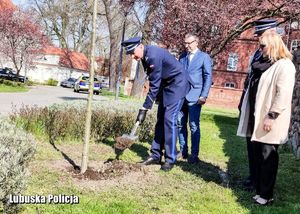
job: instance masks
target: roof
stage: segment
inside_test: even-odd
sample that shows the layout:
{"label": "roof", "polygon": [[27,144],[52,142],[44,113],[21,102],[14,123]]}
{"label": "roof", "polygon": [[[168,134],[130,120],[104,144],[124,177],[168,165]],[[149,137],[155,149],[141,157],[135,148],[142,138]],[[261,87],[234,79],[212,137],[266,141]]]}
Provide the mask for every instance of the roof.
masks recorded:
{"label": "roof", "polygon": [[14,9],[17,7],[10,1],[12,0],[0,0],[0,10],[5,9]]}
{"label": "roof", "polygon": [[85,71],[88,71],[89,69],[89,61],[87,57],[82,53],[72,51],[65,49],[58,48],[53,46],[48,46],[42,50],[42,53],[48,55],[57,55],[60,57],[59,61],[59,65],[65,67],[77,69]]}

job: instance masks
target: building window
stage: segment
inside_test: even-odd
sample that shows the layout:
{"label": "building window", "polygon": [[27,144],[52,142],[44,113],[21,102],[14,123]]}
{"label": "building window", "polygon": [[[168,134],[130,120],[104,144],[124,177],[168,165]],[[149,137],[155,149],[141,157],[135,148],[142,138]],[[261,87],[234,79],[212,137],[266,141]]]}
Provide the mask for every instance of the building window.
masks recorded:
{"label": "building window", "polygon": [[211,31],[210,35],[213,36],[215,36],[219,34],[219,27],[214,25],[212,26],[211,27]]}
{"label": "building window", "polygon": [[226,82],[224,85],[225,88],[235,88],[235,83],[230,82]]}
{"label": "building window", "polygon": [[227,70],[230,71],[235,71],[237,70],[238,58],[238,54],[234,53],[230,53],[228,59]]}
{"label": "building window", "polygon": [[300,48],[300,40],[293,40],[292,39],[291,44],[290,50],[292,51],[298,48],[299,46]]}
{"label": "building window", "polygon": [[299,21],[293,21],[291,24],[291,28],[295,30],[296,30],[300,29]]}

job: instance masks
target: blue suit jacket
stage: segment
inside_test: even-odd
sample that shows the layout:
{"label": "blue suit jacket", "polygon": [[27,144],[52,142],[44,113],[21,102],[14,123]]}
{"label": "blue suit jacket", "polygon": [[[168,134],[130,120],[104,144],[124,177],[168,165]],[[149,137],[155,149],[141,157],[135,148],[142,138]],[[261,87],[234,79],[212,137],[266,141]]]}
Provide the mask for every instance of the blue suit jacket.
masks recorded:
{"label": "blue suit jacket", "polygon": [[165,49],[161,48],[157,46],[145,45],[144,56],[142,60],[143,66],[148,75],[149,85],[149,91],[143,105],[144,108],[151,109],[153,104],[156,100],[162,96],[164,106],[167,106],[176,102],[185,97],[189,90],[190,86],[187,75],[181,63],[172,55]]}
{"label": "blue suit jacket", "polygon": [[190,63],[189,61],[187,52],[181,55],[180,59],[179,60],[184,66],[186,70],[189,75],[189,80],[191,84],[191,88],[189,92],[186,96],[187,101],[192,102],[197,102],[197,101],[199,97],[203,97],[207,98],[212,82],[212,61],[209,55],[199,50],[198,49],[191,61]]}

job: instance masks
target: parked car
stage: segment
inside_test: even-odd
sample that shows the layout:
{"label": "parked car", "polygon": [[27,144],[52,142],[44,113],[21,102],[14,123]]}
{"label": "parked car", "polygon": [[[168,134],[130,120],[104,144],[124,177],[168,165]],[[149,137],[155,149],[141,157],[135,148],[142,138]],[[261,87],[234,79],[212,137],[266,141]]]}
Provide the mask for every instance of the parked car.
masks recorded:
{"label": "parked car", "polygon": [[[82,76],[75,82],[74,87],[74,92],[87,91],[89,90],[89,77],[87,76]],[[99,81],[95,78],[94,79],[94,93],[98,95],[99,94],[101,89],[101,85]]]}
{"label": "parked car", "polygon": [[64,87],[70,88],[74,88],[75,82],[78,80],[75,78],[69,78],[65,80],[60,83],[61,86]]}
{"label": "parked car", "polygon": [[109,88],[109,77],[105,76],[98,76],[99,81],[100,81],[102,89],[103,88]]}
{"label": "parked car", "polygon": [[19,75],[17,75],[17,72],[10,68],[4,67],[6,68],[1,68],[0,71],[0,78],[13,81],[25,82],[26,79],[26,81],[28,80],[27,76],[25,79],[25,76]]}

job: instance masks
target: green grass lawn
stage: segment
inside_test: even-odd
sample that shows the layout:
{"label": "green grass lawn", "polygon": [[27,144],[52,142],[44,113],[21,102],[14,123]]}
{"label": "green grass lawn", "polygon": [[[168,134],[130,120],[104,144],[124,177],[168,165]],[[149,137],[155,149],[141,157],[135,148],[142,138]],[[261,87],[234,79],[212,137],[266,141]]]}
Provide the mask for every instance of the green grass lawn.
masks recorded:
{"label": "green grass lawn", "polygon": [[4,84],[0,84],[0,93],[5,92],[5,93],[10,92],[27,92],[29,89],[23,86],[9,86]]}
{"label": "green grass lawn", "polygon": [[[280,162],[275,193],[275,203],[269,207],[259,207],[253,203],[251,198],[254,194],[243,190],[241,182],[247,175],[247,166],[246,145],[244,139],[235,136],[237,125],[237,112],[210,108],[205,107],[201,116],[201,148],[200,155],[201,163],[192,166],[185,161],[178,161],[173,170],[167,173],[159,171],[159,166],[145,166],[139,177],[134,173],[121,177],[98,181],[77,180],[67,171],[66,166],[71,166],[70,162],[73,161],[80,166],[82,145],[79,141],[65,142],[56,142],[55,148],[44,140],[39,141],[35,159],[30,166],[31,174],[25,195],[42,195],[55,194],[76,195],[80,196],[80,203],[71,205],[66,204],[22,205],[21,213],[71,213],[113,213],[236,213],[300,213],[300,184],[299,180],[300,174],[300,163],[296,161],[292,153],[284,149],[280,149]],[[90,145],[89,163],[95,166],[104,161],[115,158],[112,138],[102,142],[98,142]],[[120,158],[123,162],[134,163],[140,161],[147,156],[150,146],[150,142],[138,142],[122,154]],[[228,186],[223,184],[219,176],[220,171],[226,173],[230,176]]]}

